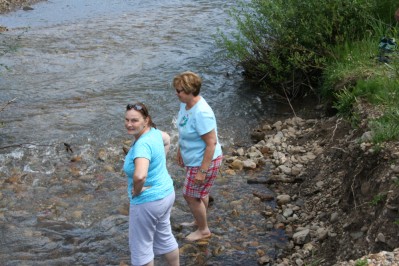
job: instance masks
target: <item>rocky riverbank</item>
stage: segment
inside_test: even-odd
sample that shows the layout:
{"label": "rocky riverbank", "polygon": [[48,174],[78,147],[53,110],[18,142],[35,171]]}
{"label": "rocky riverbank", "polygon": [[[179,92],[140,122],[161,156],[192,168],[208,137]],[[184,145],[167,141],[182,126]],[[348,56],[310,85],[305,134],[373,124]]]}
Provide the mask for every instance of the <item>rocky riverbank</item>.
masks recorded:
{"label": "rocky riverbank", "polygon": [[42,1],[46,1],[44,0],[0,0],[0,14],[3,14],[8,12],[13,11],[24,8],[25,9],[27,10],[32,9],[32,5],[36,3]]}
{"label": "rocky riverbank", "polygon": [[365,126],[354,130],[344,121],[334,116],[330,118],[314,119],[305,120],[297,117],[271,123],[266,122],[253,132],[252,137],[256,144],[248,149],[238,148],[226,160],[231,171],[256,171],[260,168],[267,167],[271,168],[271,175],[266,178],[247,179],[248,183],[264,184],[276,194],[254,193],[254,197],[258,197],[263,201],[276,201],[276,208],[272,208],[270,204],[260,211],[267,219],[267,228],[273,229],[277,228],[285,230],[289,238],[289,242],[282,256],[274,260],[266,256],[260,257],[258,263],[264,265],[399,265],[399,148],[398,143],[389,143],[379,151],[370,142],[370,132],[365,131]]}

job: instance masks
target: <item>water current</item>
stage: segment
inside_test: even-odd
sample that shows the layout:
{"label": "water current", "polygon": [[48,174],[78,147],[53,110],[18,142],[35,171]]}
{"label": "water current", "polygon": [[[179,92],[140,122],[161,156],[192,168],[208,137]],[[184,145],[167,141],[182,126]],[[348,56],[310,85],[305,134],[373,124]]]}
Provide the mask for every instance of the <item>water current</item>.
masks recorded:
{"label": "water current", "polygon": [[[183,173],[174,162],[177,130],[174,125],[179,103],[170,84],[175,74],[188,70],[199,73],[203,79],[202,95],[212,107],[218,120],[219,137],[226,154],[230,147],[250,145],[249,132],[261,119],[271,118],[279,112],[277,105],[265,95],[254,91],[243,79],[241,70],[222,58],[224,51],[215,44],[214,36],[218,31],[229,32],[235,29],[226,22],[229,18],[227,12],[236,1],[208,0],[129,1],[121,0],[53,0],[37,3],[31,11],[19,11],[0,15],[0,24],[10,30],[0,34],[0,259],[0,265],[129,265],[129,254],[127,238],[128,204],[126,194],[126,179],[122,171],[124,154],[122,147],[128,145],[129,138],[123,126],[125,104],[140,101],[147,105],[157,126],[172,136],[172,147],[168,157],[168,167],[176,185],[176,202],[172,214],[172,225],[180,245],[182,265],[257,265],[257,260],[263,252],[275,257],[285,240],[283,232],[266,230],[265,219],[260,213],[264,204],[253,199],[252,190],[266,188],[246,185],[245,174],[219,177],[212,193],[215,200],[211,206],[209,220],[214,236],[210,242],[201,244],[184,243],[183,236],[192,229],[181,228],[178,223],[192,219],[181,194]],[[164,265],[162,258],[156,258],[156,265]]]}

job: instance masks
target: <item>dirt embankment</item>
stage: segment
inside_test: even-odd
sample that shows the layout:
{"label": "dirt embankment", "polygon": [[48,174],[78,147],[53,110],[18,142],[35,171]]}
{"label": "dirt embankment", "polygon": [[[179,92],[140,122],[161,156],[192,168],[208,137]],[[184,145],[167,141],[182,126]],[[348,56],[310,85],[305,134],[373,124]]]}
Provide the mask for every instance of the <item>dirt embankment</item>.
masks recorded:
{"label": "dirt embankment", "polygon": [[[367,109],[363,107],[363,123],[357,128],[352,127],[342,119],[335,116],[306,120],[295,117],[282,121],[270,121],[255,129],[253,135],[255,145],[249,149],[249,155],[258,150],[268,162],[273,164],[270,180],[266,183],[275,192],[277,201],[284,197],[288,200],[279,204],[275,210],[266,210],[265,213],[275,228],[284,228],[288,234],[290,243],[282,256],[272,265],[323,265],[327,266],[370,265],[399,265],[399,142],[388,142],[379,148],[371,142],[371,134],[367,125]],[[258,264],[268,265],[269,259],[265,259]]]}

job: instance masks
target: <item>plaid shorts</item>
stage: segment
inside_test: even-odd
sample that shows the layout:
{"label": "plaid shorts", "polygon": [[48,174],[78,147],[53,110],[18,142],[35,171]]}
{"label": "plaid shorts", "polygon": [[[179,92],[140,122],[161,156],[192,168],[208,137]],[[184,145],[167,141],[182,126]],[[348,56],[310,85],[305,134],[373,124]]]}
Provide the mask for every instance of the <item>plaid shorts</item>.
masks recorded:
{"label": "plaid shorts", "polygon": [[219,170],[222,163],[223,156],[221,155],[212,161],[208,170],[205,178],[205,182],[201,184],[195,184],[195,177],[201,167],[186,167],[186,176],[183,189],[183,194],[190,197],[195,198],[203,198],[207,196],[217,176]]}

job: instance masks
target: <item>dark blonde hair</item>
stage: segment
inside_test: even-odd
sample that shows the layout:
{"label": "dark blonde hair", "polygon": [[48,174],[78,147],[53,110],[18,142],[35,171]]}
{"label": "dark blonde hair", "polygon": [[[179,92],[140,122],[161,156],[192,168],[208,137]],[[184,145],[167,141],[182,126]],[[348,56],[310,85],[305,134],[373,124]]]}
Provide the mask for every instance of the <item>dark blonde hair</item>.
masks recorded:
{"label": "dark blonde hair", "polygon": [[156,128],[156,126],[154,122],[152,120],[151,116],[150,116],[147,108],[143,103],[139,102],[138,102],[134,104],[128,104],[126,107],[126,111],[128,111],[132,109],[141,113],[144,118],[148,118],[149,119],[149,123],[148,123],[150,127]]}
{"label": "dark blonde hair", "polygon": [[182,90],[186,93],[188,94],[192,94],[195,96],[199,95],[201,86],[202,84],[202,80],[200,76],[195,73],[188,71],[187,71],[175,76],[173,80],[173,87],[176,89]]}

